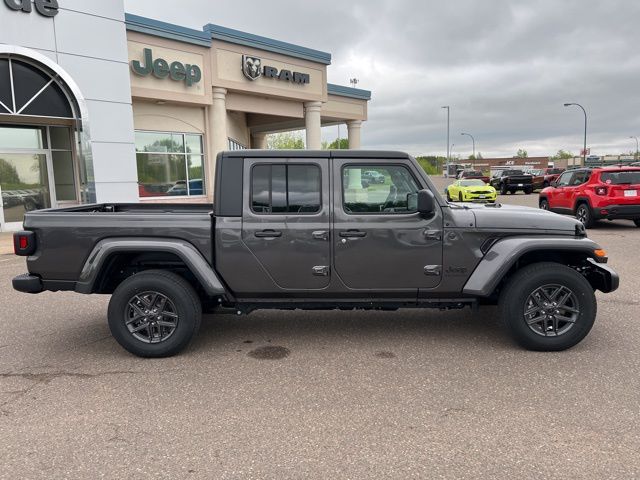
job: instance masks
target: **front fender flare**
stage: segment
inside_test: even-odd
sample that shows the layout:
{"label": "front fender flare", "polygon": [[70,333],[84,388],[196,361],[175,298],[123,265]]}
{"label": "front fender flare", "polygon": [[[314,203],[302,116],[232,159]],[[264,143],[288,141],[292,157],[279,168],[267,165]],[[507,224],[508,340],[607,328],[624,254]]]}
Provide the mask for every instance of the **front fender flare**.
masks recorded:
{"label": "front fender flare", "polygon": [[519,236],[507,238],[497,241],[485,255],[467,281],[462,292],[469,295],[484,297],[490,296],[507,273],[524,254],[536,251],[583,253],[589,258],[595,258],[594,250],[601,249],[599,245],[588,238],[556,237],[523,237]]}
{"label": "front fender flare", "polygon": [[131,253],[164,252],[175,254],[183,261],[199,282],[207,294],[211,296],[218,296],[225,293],[225,288],[216,273],[194,246],[184,240],[137,237],[109,238],[97,243],[85,263],[81,272],[79,279],[74,290],[79,293],[92,293],[97,279],[107,259],[114,253]]}

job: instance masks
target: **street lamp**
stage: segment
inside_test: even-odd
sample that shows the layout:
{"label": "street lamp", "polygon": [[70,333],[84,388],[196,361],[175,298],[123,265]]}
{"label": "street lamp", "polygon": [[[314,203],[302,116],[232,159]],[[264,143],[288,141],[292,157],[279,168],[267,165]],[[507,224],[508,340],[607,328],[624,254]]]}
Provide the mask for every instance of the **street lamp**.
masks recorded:
{"label": "street lamp", "polygon": [[475,169],[475,159],[476,161],[475,154],[475,140],[472,134],[466,133],[465,134],[464,132],[460,134],[463,136],[467,136],[471,137],[473,146],[473,163]]}
{"label": "street lamp", "polygon": [[447,110],[447,148],[446,169],[446,177],[448,177],[449,173],[450,146],[449,142],[450,140],[450,106],[444,106],[440,107]]}
{"label": "street lamp", "polygon": [[635,139],[636,143],[636,152],[635,157],[634,157],[637,162],[638,159],[640,147],[639,149],[639,141],[637,136],[630,136],[629,138]]}
{"label": "street lamp", "polygon": [[584,116],[584,138],[583,159],[583,167],[586,163],[587,139],[587,115],[586,111],[583,106],[577,103],[564,103],[564,107],[573,106],[577,106],[582,109]]}

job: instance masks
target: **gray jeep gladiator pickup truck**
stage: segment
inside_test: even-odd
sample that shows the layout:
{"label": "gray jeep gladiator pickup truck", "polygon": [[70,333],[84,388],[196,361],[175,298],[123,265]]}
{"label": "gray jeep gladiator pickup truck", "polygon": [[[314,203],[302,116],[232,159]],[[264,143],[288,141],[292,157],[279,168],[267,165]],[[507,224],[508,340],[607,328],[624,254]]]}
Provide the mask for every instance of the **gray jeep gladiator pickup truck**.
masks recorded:
{"label": "gray jeep gladiator pickup truck", "polygon": [[[113,336],[126,350],[143,357],[171,356],[184,349],[199,328],[202,312],[231,311],[241,314],[258,309],[348,309],[457,308],[496,304],[507,329],[521,346],[535,350],[563,350],[580,342],[592,327],[596,314],[595,290],[610,292],[618,288],[618,275],[606,265],[606,253],[588,237],[579,221],[538,209],[496,205],[449,204],[440,197],[432,182],[410,155],[394,152],[352,151],[270,151],[246,150],[220,153],[216,162],[214,204],[97,204],[29,212],[25,215],[24,231],[14,234],[15,253],[26,256],[28,273],[15,278],[12,286],[21,292],[70,291],[87,294],[111,294],[107,320]],[[377,172],[385,181],[379,183],[363,182],[363,172]]]}

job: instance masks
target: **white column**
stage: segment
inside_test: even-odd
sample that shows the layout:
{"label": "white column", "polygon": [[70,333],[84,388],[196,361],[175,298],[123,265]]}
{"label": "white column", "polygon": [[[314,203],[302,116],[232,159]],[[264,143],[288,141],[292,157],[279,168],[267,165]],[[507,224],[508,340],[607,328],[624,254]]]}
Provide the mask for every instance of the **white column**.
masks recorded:
{"label": "white column", "polygon": [[321,102],[307,102],[304,104],[305,110],[306,145],[306,149],[317,150],[321,149]]}
{"label": "white column", "polygon": [[209,134],[210,150],[212,157],[212,164],[214,164],[216,156],[220,152],[228,149],[227,122],[226,99],[227,90],[219,87],[213,87],[213,103],[209,109],[209,126],[210,130]]}
{"label": "white column", "polygon": [[255,133],[253,134],[252,135],[252,148],[257,149],[265,149],[267,148],[266,133]]}
{"label": "white column", "polygon": [[358,120],[355,120],[347,122],[348,137],[349,149],[361,149],[361,131],[362,121]]}

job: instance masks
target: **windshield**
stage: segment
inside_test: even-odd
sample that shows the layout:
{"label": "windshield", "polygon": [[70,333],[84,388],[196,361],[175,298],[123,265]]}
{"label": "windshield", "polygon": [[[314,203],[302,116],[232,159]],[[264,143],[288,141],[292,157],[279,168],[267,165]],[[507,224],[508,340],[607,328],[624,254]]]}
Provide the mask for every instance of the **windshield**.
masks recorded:
{"label": "windshield", "polygon": [[463,173],[463,176],[471,177],[472,176],[483,176],[482,172],[478,171],[467,171]]}
{"label": "windshield", "polygon": [[518,175],[522,175],[525,173],[521,170],[510,170],[504,172],[503,175],[509,176]]}
{"label": "windshield", "polygon": [[486,184],[482,180],[476,179],[473,179],[469,180],[461,180],[460,183],[461,186],[485,186]]}
{"label": "windshield", "polygon": [[640,184],[640,170],[631,171],[605,172],[601,173],[601,181],[608,184],[620,185],[625,184]]}

